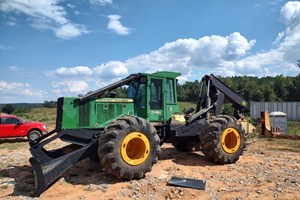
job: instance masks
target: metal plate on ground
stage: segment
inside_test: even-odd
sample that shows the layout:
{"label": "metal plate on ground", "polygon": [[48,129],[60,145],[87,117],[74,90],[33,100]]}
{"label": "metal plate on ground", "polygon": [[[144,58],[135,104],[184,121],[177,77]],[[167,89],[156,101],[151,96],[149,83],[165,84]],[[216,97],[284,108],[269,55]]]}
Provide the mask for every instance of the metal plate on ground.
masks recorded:
{"label": "metal plate on ground", "polygon": [[197,189],[202,190],[204,190],[205,189],[206,181],[204,180],[191,179],[185,178],[176,177],[172,177],[168,182],[168,184],[178,186]]}

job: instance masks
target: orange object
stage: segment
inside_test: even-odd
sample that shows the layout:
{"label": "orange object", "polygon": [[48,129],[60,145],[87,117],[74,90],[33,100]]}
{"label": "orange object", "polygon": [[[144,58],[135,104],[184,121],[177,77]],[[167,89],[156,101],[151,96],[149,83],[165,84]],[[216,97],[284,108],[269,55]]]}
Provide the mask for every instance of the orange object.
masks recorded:
{"label": "orange object", "polygon": [[264,135],[269,137],[273,136],[270,124],[270,120],[269,116],[268,111],[261,111],[260,116],[260,129],[259,134],[260,136],[264,136]]}

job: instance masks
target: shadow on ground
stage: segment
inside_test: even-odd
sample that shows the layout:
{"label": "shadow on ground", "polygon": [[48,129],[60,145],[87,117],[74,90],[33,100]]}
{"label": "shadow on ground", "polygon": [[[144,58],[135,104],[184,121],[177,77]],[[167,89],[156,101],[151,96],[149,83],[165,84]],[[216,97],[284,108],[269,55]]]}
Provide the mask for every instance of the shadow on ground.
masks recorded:
{"label": "shadow on ground", "polygon": [[26,138],[1,138],[0,140],[0,144],[4,143],[8,143],[23,142],[28,142],[28,139]]}
{"label": "shadow on ground", "polygon": [[[96,162],[89,159],[85,159],[71,167],[70,169],[66,171],[58,181],[62,180],[73,185],[85,185],[87,186],[93,184],[93,185],[110,184],[114,184],[121,181],[114,177],[106,171],[101,168],[100,164]],[[9,180],[8,184],[13,184],[14,186],[13,192],[6,196],[23,196],[32,197],[33,193],[35,189],[35,185],[34,174],[31,165],[24,165],[22,166],[12,166],[6,169],[0,169],[0,180],[6,178],[15,180],[13,181]]]}
{"label": "shadow on ground", "polygon": [[[31,167],[26,165],[22,165],[24,166],[10,166],[9,168],[0,170],[0,178],[7,178],[12,179],[15,181],[10,181],[6,184],[13,184],[14,188],[13,193],[8,195],[9,196],[30,196],[32,191],[34,190],[34,176]],[[1,181],[2,183],[3,185],[3,181]]]}
{"label": "shadow on ground", "polygon": [[161,153],[159,157],[159,160],[166,160],[170,159],[173,162],[180,165],[189,166],[214,166],[218,164],[216,164],[206,160],[205,156],[203,155],[201,151],[183,152],[179,151],[172,147],[162,147],[161,149]]}

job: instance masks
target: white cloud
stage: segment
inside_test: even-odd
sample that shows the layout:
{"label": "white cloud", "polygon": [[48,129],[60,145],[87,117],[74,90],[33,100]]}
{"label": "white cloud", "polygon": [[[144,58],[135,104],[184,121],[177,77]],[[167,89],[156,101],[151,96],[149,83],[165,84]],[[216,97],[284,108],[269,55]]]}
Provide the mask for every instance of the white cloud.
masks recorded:
{"label": "white cloud", "polygon": [[[7,26],[16,27],[18,26],[17,19],[15,17],[11,16],[8,18],[8,21],[6,23]],[[1,9],[1,4],[0,7]]]}
{"label": "white cloud", "polygon": [[0,95],[6,96],[10,96],[16,98],[23,95],[28,96],[39,98],[41,98],[45,97],[46,92],[45,92],[41,90],[36,90],[31,87],[28,83],[24,83],[12,82],[11,83],[1,80],[0,81]]}
{"label": "white cloud", "polygon": [[0,44],[0,50],[9,50],[13,48],[4,44]]}
{"label": "white cloud", "polygon": [[65,76],[82,76],[91,75],[93,72],[89,67],[85,66],[78,66],[69,68],[65,67],[61,67],[56,69],[52,71],[48,71],[44,73],[48,76],[54,76],[58,75]]}
{"label": "white cloud", "polygon": [[14,72],[19,72],[23,71],[23,69],[16,66],[9,66],[9,70],[13,71]]}
{"label": "white cloud", "polygon": [[108,28],[108,29],[112,30],[116,33],[120,35],[126,35],[130,34],[131,31],[130,28],[123,26],[119,20],[120,20],[121,16],[119,15],[109,15],[108,17],[109,21],[107,26]]}
{"label": "white cloud", "polygon": [[289,28],[295,27],[299,25],[300,20],[299,15],[300,17],[300,2],[298,1],[288,1],[281,10],[281,16],[284,22],[287,26]]}
{"label": "white cloud", "polygon": [[281,41],[282,43],[282,39],[284,36],[284,32],[280,32],[280,34],[279,32],[274,42],[272,43],[275,45],[280,43]]}
{"label": "white cloud", "polygon": [[123,76],[128,74],[128,71],[126,67],[125,68],[125,63],[118,61],[110,61],[110,62],[102,64],[93,68],[91,68],[86,66],[82,66],[68,67],[70,68],[65,67],[61,67],[51,71],[47,71],[46,70],[45,75],[50,76],[70,77],[71,76],[75,77],[80,77],[87,76],[85,77],[92,76],[98,76],[103,78],[107,78]]}
{"label": "white cloud", "polygon": [[73,24],[66,18],[67,14],[63,6],[58,6],[59,0],[42,0],[38,1],[34,0],[4,0],[0,5],[0,10],[4,12],[13,12],[17,14],[22,13],[28,16],[29,21],[30,21],[32,26],[38,29],[43,30],[50,30],[54,31],[55,35],[60,38],[64,39],[68,39],[72,38],[77,37],[88,32],[83,25]]}
{"label": "white cloud", "polygon": [[255,40],[251,40],[249,43],[246,38],[239,33],[237,32],[235,32],[226,37],[228,44],[226,48],[226,53],[228,57],[232,58],[236,58],[242,56],[243,56],[247,53],[245,52],[251,49],[251,48],[256,42]]}
{"label": "white cloud", "polygon": [[93,69],[94,72],[104,78],[120,77],[124,76],[128,74],[128,71],[126,67],[125,68],[125,63],[118,61],[110,61],[110,62],[103,64],[100,65],[94,68]]}
{"label": "white cloud", "polygon": [[107,5],[112,5],[113,3],[113,1],[111,0],[90,0],[90,3],[94,5],[104,6]]}
{"label": "white cloud", "polygon": [[[236,32],[224,37],[216,35],[210,36],[205,36],[198,39],[179,39],[173,42],[167,43],[160,48],[148,54],[144,54],[130,59],[125,62],[125,65],[130,72],[135,70],[136,66],[143,66],[144,70],[151,72],[162,70],[180,71],[184,76],[188,76],[197,72],[202,71],[215,72],[216,69],[229,68],[232,70],[232,63],[236,60],[243,58],[255,43],[255,40],[248,41],[244,36],[237,32]],[[232,72],[228,73],[225,69],[226,74],[232,74]]]}
{"label": "white cloud", "polygon": [[76,8],[77,7],[73,4],[69,4],[71,3],[67,4],[68,7],[74,9],[72,8]]}
{"label": "white cloud", "polygon": [[254,55],[249,56],[236,62],[236,70],[241,74],[246,74],[249,70],[249,66],[256,66],[255,75],[260,76],[266,76],[282,74],[287,75],[297,75],[300,71],[296,61],[300,59],[299,55],[300,49],[300,2],[294,1],[290,1],[283,6],[281,10],[281,18],[286,26],[284,31],[279,33],[274,43],[277,47],[264,52],[260,52]]}
{"label": "white cloud", "polygon": [[67,23],[67,24],[62,25],[60,28],[56,29],[55,33],[57,37],[64,39],[68,39],[77,37],[83,34],[88,33],[84,26],[76,24]]}
{"label": "white cloud", "polygon": [[64,80],[66,81],[62,81],[58,82],[54,81],[52,83],[52,87],[54,88],[53,92],[60,94],[61,92],[68,93],[79,94],[81,92],[85,91],[88,87],[88,83],[84,82],[86,81],[72,80]]}
{"label": "white cloud", "polygon": [[17,25],[17,23],[13,21],[10,21],[5,24],[12,27],[18,26]]}
{"label": "white cloud", "polygon": [[295,2],[288,2],[281,10],[281,15],[284,20],[285,24],[286,24],[285,35],[284,39],[281,45],[279,46],[278,51],[280,51],[284,52],[284,59],[291,62],[296,62],[294,61],[299,60],[300,44],[300,2],[299,2],[293,1]]}
{"label": "white cloud", "polygon": [[[48,71],[44,72],[45,75],[53,79],[51,86],[52,86],[52,92],[58,96],[65,95],[63,96],[70,95],[77,95],[80,93],[85,93],[90,90],[99,89],[96,87],[102,87],[112,82],[120,79],[120,77],[124,78],[128,75],[128,71],[126,67],[125,68],[125,63],[117,61],[111,61],[92,68],[85,66],[79,66],[67,68],[63,67],[58,68],[52,71]],[[90,85],[93,87],[89,88],[89,86]]]}

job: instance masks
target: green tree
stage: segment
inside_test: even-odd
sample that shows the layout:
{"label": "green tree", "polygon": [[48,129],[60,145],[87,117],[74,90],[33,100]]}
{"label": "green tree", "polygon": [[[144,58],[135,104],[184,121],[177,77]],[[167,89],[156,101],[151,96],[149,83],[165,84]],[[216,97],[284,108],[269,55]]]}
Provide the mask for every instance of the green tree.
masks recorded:
{"label": "green tree", "polygon": [[289,91],[290,91],[289,94],[289,101],[300,101],[300,73],[293,79],[292,84]]}
{"label": "green tree", "polygon": [[264,89],[263,90],[264,101],[275,101],[276,99],[276,95],[274,91],[269,85],[265,85]]}
{"label": "green tree", "polygon": [[128,96],[128,92],[126,87],[120,87],[114,90],[115,94],[116,92],[116,97],[119,98],[126,98]]}
{"label": "green tree", "polygon": [[274,82],[274,91],[277,97],[277,99],[275,100],[282,101],[288,101],[289,92],[289,88],[290,88],[292,82],[290,78],[286,77],[283,77],[283,75],[278,75],[280,76],[276,76]]}
{"label": "green tree", "polygon": [[6,104],[2,109],[1,111],[7,114],[12,114],[14,111],[14,109],[12,105],[10,104]]}
{"label": "green tree", "polygon": [[234,115],[234,109],[231,104],[227,103],[225,103],[222,108],[222,114],[229,115]]}
{"label": "green tree", "polygon": [[54,108],[57,106],[57,102],[55,101],[44,101],[43,106],[43,107]]}

